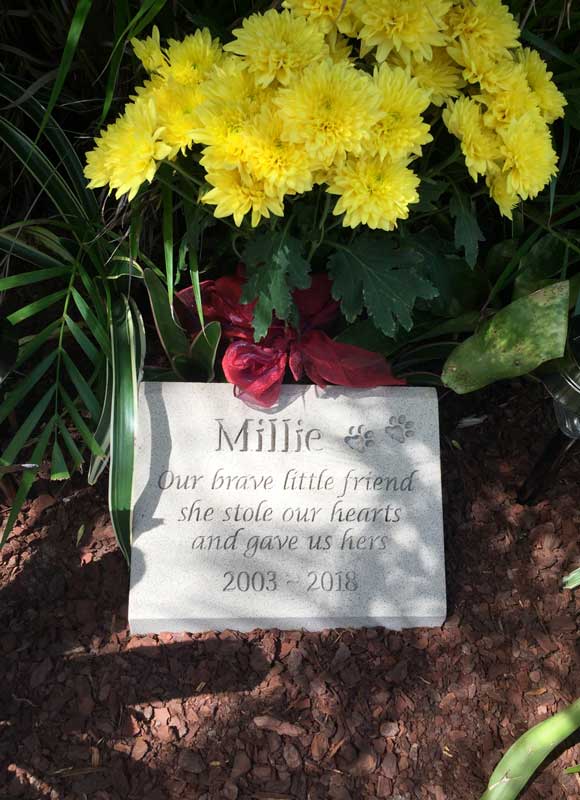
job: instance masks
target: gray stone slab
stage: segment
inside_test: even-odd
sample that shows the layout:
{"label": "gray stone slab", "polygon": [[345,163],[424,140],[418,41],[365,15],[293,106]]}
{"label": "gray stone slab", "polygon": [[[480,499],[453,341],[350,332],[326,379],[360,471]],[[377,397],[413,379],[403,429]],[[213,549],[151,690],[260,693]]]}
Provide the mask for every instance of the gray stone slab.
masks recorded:
{"label": "gray stone slab", "polygon": [[129,620],[132,633],[267,628],[316,630],[331,627],[383,626],[393,628],[442,625],[446,607],[437,396],[434,389],[398,387],[353,390],[340,387],[284,386],[280,403],[275,409],[253,408],[236,397],[230,384],[146,383],[141,386],[135,483]]}

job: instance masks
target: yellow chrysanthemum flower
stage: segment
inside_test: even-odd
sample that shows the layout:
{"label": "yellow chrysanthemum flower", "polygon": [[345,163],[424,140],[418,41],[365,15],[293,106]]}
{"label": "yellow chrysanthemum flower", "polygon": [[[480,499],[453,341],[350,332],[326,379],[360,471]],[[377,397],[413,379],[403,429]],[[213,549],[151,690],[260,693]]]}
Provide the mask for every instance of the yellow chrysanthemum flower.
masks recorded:
{"label": "yellow chrysanthemum flower", "polygon": [[500,158],[500,148],[501,142],[494,130],[484,125],[483,114],[480,104],[467,97],[461,97],[457,101],[449,103],[443,114],[443,120],[448,130],[460,140],[462,150],[470,176],[476,181],[479,174],[492,174],[498,170],[497,162]]}
{"label": "yellow chrysanthemum flower", "polygon": [[419,201],[418,191],[419,178],[409,169],[405,160],[395,161],[365,155],[357,158],[350,156],[336,169],[327,191],[332,194],[340,195],[332,214],[337,215],[344,214],[343,226],[355,228],[362,223],[372,229],[394,230],[399,219],[406,219],[409,214],[409,205]]}
{"label": "yellow chrysanthemum flower", "polygon": [[140,60],[144,67],[149,73],[154,72],[166,64],[166,59],[161,49],[160,42],[160,36],[158,26],[153,26],[152,35],[142,40],[134,38],[130,41],[136,56]]}
{"label": "yellow chrysanthemum flower", "polygon": [[434,105],[441,106],[449,99],[458,97],[461,89],[465,84],[460,71],[456,64],[448,55],[445,48],[433,48],[433,56],[431,60],[411,61],[411,74],[417,81],[420,86],[430,94],[430,100]]}
{"label": "yellow chrysanthemum flower", "polygon": [[279,193],[271,193],[266,187],[265,183],[255,178],[243,170],[236,169],[208,172],[205,179],[213,188],[203,195],[202,202],[215,205],[214,215],[218,218],[233,216],[235,224],[240,226],[245,215],[251,212],[251,226],[256,228],[262,217],[269,218],[271,213],[277,216],[283,216],[283,209],[282,198]]}
{"label": "yellow chrysanthemum flower", "polygon": [[501,152],[504,159],[503,170],[507,175],[506,181],[508,191],[519,195],[522,199],[533,198],[545,187],[553,176],[557,174],[557,157],[554,151],[549,130],[539,113],[530,112],[522,117],[513,120],[499,131],[502,143]]}
{"label": "yellow chrysanthemum flower", "polygon": [[[499,0],[461,0],[453,6],[447,18],[451,36],[465,46],[473,54],[478,52],[489,57],[504,57],[508,55],[508,51],[518,45],[519,31],[517,23],[507,7]],[[449,53],[455,58],[454,47],[451,47]]]}
{"label": "yellow chrysanthemum flower", "polygon": [[516,54],[524,68],[527,80],[535,96],[543,117],[548,124],[564,116],[564,109],[567,104],[565,97],[557,88],[552,79],[553,73],[548,71],[546,65],[537,52],[528,48],[524,48]]}
{"label": "yellow chrysanthemum flower", "polygon": [[263,180],[267,191],[272,194],[290,194],[303,193],[311,190],[313,185],[313,173],[306,153],[303,148],[283,140],[282,136],[283,130],[281,121],[274,108],[265,106],[252,127],[246,143],[246,169],[259,180]]}
{"label": "yellow chrysanthemum flower", "polygon": [[150,101],[138,101],[127,106],[123,115],[112,124],[107,127],[95,141],[96,148],[87,153],[87,162],[84,172],[89,181],[89,188],[101,187],[109,183],[110,189],[116,189],[116,198],[128,192],[128,200],[133,200],[143,182],[152,180],[156,170],[158,161],[169,156],[170,147],[161,140],[163,130],[159,125],[154,103]]}
{"label": "yellow chrysanthemum flower", "polygon": [[432,58],[432,48],[446,45],[447,41],[445,16],[451,5],[451,0],[351,0],[352,12],[361,20],[362,26],[359,34],[362,44],[361,53],[366,53],[376,46],[376,58],[379,63],[385,61],[393,50],[398,52],[405,62],[409,63],[412,57],[416,60]]}
{"label": "yellow chrysanthemum flower", "polygon": [[223,53],[219,40],[213,39],[209,30],[205,28],[196,30],[195,34],[186,36],[182,41],[169,39],[167,52],[168,64],[161,67],[159,72],[166,78],[187,86],[195,86],[205,79],[212,69],[222,61]]}
{"label": "yellow chrysanthemum flower", "polygon": [[373,79],[381,98],[381,109],[383,116],[372,129],[370,138],[365,144],[365,151],[372,155],[378,155],[382,158],[388,155],[394,160],[404,158],[412,154],[420,154],[422,146],[432,140],[428,125],[422,120],[421,113],[429,106],[429,95],[407,71],[399,67],[393,67],[383,64],[375,70]]}
{"label": "yellow chrysanthemum flower", "polygon": [[326,39],[329,51],[329,56],[332,61],[336,63],[341,62],[350,62],[353,48],[346,37],[335,31],[327,35]]}
{"label": "yellow chrysanthemum flower", "polygon": [[486,182],[490,192],[490,195],[497,205],[501,214],[511,220],[513,216],[512,212],[519,200],[518,194],[508,187],[507,173],[503,172],[498,172],[491,176],[486,176]]}
{"label": "yellow chrysanthemum flower", "polygon": [[262,15],[255,14],[243,20],[242,27],[233,31],[235,40],[223,46],[225,50],[243,57],[248,69],[253,75],[257,84],[264,87],[268,86],[275,81],[286,86],[310,64],[320,61],[329,55],[323,32],[319,27],[312,25],[303,17],[295,17],[288,11],[278,12],[272,8]]}
{"label": "yellow chrysanthemum flower", "polygon": [[194,131],[198,123],[197,109],[204,98],[202,84],[194,85],[188,85],[177,83],[171,79],[167,80],[158,75],[146,83],[145,86],[137,88],[137,96],[143,98],[151,98],[155,105],[159,124],[163,129],[163,141],[171,147],[170,159],[174,158],[180,150],[183,154],[194,143]]}
{"label": "yellow chrysanthemum flower", "polygon": [[319,26],[325,34],[337,30],[348,36],[356,36],[358,28],[350,9],[350,3],[346,0],[284,0],[283,7],[289,10],[296,16],[306,17],[309,22]]}
{"label": "yellow chrysanthemum flower", "polygon": [[235,169],[245,162],[250,133],[263,105],[271,95],[269,91],[259,89],[252,76],[244,67],[240,59],[230,56],[221,67],[217,67],[203,85],[204,100],[195,111],[197,125],[193,133],[194,141],[208,145],[204,150],[203,165],[209,170]]}
{"label": "yellow chrysanthemum flower", "polygon": [[522,66],[512,62],[509,76],[495,82],[495,90],[491,92],[485,92],[477,98],[487,106],[487,111],[484,116],[484,123],[491,127],[496,127],[508,124],[512,119],[516,119],[531,110],[538,108],[536,96],[531,91]]}
{"label": "yellow chrysanthemum flower", "polygon": [[284,137],[287,141],[303,145],[316,169],[330,166],[335,160],[343,158],[347,152],[360,152],[362,144],[369,138],[371,129],[383,116],[380,106],[380,96],[375,85],[369,76],[347,64],[335,63],[328,60],[319,64],[311,65],[291,87],[279,90],[274,100],[284,125]]}

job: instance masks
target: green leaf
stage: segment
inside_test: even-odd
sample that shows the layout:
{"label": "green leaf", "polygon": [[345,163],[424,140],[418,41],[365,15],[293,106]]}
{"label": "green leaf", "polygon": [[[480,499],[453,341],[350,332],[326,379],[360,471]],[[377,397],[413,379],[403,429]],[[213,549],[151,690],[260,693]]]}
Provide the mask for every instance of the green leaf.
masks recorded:
{"label": "green leaf", "polygon": [[242,292],[241,303],[249,303],[257,299],[253,317],[254,337],[257,342],[265,336],[272,322],[274,312],[279,319],[297,323],[296,314],[292,300],[292,290],[297,289],[307,289],[310,285],[310,265],[303,257],[303,244],[298,240],[283,233],[264,232],[259,233],[248,242],[243,254],[243,260],[247,270],[247,279]]}
{"label": "green leaf", "polygon": [[520,737],[509,749],[500,761],[491,776],[486,792],[482,795],[481,800],[515,800],[530,780],[537,769],[556,747],[580,727],[580,698],[563,710],[534,726]]}
{"label": "green leaf", "polygon": [[6,396],[0,406],[0,425],[17,406],[39,382],[58,356],[56,350],[47,355],[32,371],[30,374],[17,383]]}
{"label": "green leaf", "polygon": [[[34,481],[39,467],[35,466],[34,468],[24,470],[23,476],[10,510],[2,535],[0,546],[4,544],[11,532],[18,515]],[[31,455],[30,463],[36,465],[40,465],[44,457],[55,422],[53,417],[44,428]]]}
{"label": "green leaf", "polygon": [[412,236],[412,245],[423,257],[423,262],[417,270],[436,287],[438,294],[437,298],[429,304],[429,309],[433,314],[444,317],[456,317],[466,311],[481,308],[489,292],[490,287],[483,272],[469,267],[464,259],[456,256],[452,243],[442,239],[434,228],[427,228]]}
{"label": "green leaf", "polygon": [[20,350],[14,368],[18,369],[52,337],[55,337],[60,328],[61,323],[61,319],[56,319],[38,333],[29,337],[23,337],[20,341]]}
{"label": "green leaf", "polygon": [[78,0],[74,15],[68,32],[55,83],[53,87],[43,120],[38,135],[40,136],[47,124],[71,67],[73,58],[87,17],[92,5],[92,0]]}
{"label": "green leaf", "polygon": [[10,323],[5,319],[0,321],[0,386],[13,369],[18,357],[19,347],[18,339]]}
{"label": "green leaf", "polygon": [[63,317],[71,333],[88,358],[95,364],[99,361],[100,354],[98,350],[86,335],[80,326],[67,315]]}
{"label": "green leaf", "polygon": [[111,363],[107,360],[106,369],[104,398],[102,405],[101,415],[94,433],[94,437],[101,449],[101,454],[92,453],[87,478],[89,485],[94,485],[104,470],[108,462],[110,451],[110,436],[111,416],[113,384]]}
{"label": "green leaf", "polygon": [[221,337],[221,326],[219,322],[214,321],[207,324],[204,328],[194,339],[191,345],[190,352],[190,358],[204,373],[208,381],[212,381],[214,377],[214,368],[216,355]]}
{"label": "green leaf", "polygon": [[113,386],[112,391],[109,487],[109,505],[112,523],[120,548],[128,563],[131,557],[132,495],[135,449],[135,435],[137,412],[137,374],[135,329],[129,303],[125,296],[115,298],[112,307],[111,338]]}
{"label": "green leaf", "polygon": [[422,262],[422,254],[410,247],[395,248],[393,240],[364,232],[348,247],[341,246],[329,260],[328,267],[333,283],[332,291],[334,298],[341,301],[341,308],[347,319],[352,321],[366,308],[374,323],[387,337],[393,337],[399,325],[409,331],[413,324],[411,313],[417,298],[430,299],[437,296],[437,290],[428,280],[420,275],[417,268]]}
{"label": "green leaf", "polygon": [[83,462],[83,457],[67,427],[61,416],[57,423],[59,429],[63,440],[70,456],[72,459],[73,467],[73,471],[77,470]]}
{"label": "green leaf", "polygon": [[24,306],[11,314],[6,318],[13,324],[17,324],[25,320],[50,307],[65,297],[68,293],[67,289],[62,289]]}
{"label": "green leaf", "polygon": [[69,376],[75,387],[86,408],[89,412],[93,420],[97,420],[100,415],[100,407],[97,399],[91,387],[67,352],[62,350],[62,358]]}
{"label": "green leaf", "polygon": [[190,341],[183,330],[174,319],[173,311],[170,305],[166,289],[152,269],[146,269],[144,273],[145,283],[149,296],[156,327],[162,345],[173,368],[180,377],[186,379],[188,369]]}
{"label": "green leaf", "polygon": [[171,188],[165,185],[161,187],[162,207],[163,211],[162,216],[162,228],[166,275],[167,291],[170,305],[173,301],[174,285],[174,264],[173,217],[173,193]]}
{"label": "green leaf", "polygon": [[449,208],[450,213],[455,220],[455,244],[457,249],[463,249],[467,263],[472,267],[476,265],[478,254],[479,242],[486,240],[479,227],[471,198],[465,193],[455,190],[451,198]]}
{"label": "green leaf", "polygon": [[580,773],[580,765],[576,765],[572,767],[565,768],[564,772],[567,774],[576,774]]}
{"label": "green leaf", "polygon": [[564,260],[566,248],[564,243],[551,234],[547,234],[534,244],[528,252],[521,258],[514,284],[513,299],[518,299],[550,284],[553,277],[560,274]]}
{"label": "green leaf", "polygon": [[72,295],[76,305],[88,328],[99,344],[103,352],[108,356],[110,355],[110,342],[103,327],[95,315],[82,296],[77,290],[73,288]]}
{"label": "green leaf", "polygon": [[23,273],[19,273],[0,279],[0,291],[6,291],[17,288],[70,274],[70,269],[67,267],[60,267],[56,268],[41,269],[31,272]]}
{"label": "green leaf", "polygon": [[57,439],[55,438],[53,446],[51,464],[51,480],[65,480],[70,478],[70,474],[63,454]]}
{"label": "green leaf", "polygon": [[0,458],[0,464],[5,465],[10,465],[15,462],[21,450],[25,447],[45,412],[55,393],[56,389],[55,385],[51,385],[48,389],[41,397],[4,450]]}
{"label": "green leaf", "polygon": [[577,568],[563,578],[563,588],[568,589],[574,589],[580,586],[580,568]]}
{"label": "green leaf", "polygon": [[533,370],[545,361],[561,357],[565,349],[567,333],[568,315],[569,283],[565,281],[550,286],[513,302],[483,324],[482,328],[456,348],[445,364],[442,377],[444,383],[460,395],[483,387],[497,380],[523,375]]}
{"label": "green leaf", "polygon": [[65,407],[69,414],[76,429],[79,433],[85,443],[94,454],[98,456],[104,456],[103,451],[86,423],[66,390],[61,386],[59,392]]}

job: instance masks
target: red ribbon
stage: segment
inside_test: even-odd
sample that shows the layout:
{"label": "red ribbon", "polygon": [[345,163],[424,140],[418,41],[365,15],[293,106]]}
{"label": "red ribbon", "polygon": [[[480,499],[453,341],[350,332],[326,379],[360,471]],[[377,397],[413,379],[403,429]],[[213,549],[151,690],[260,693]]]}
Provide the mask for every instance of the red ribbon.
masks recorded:
{"label": "red ribbon", "polygon": [[[202,304],[205,322],[220,321],[224,335],[230,342],[223,356],[222,365],[226,379],[237,387],[241,396],[267,408],[278,401],[283,380],[288,366],[297,382],[305,374],[312,382],[321,387],[332,384],[356,388],[368,388],[387,385],[404,385],[405,381],[394,377],[384,356],[359,347],[334,341],[321,328],[330,324],[338,315],[339,305],[331,298],[330,279],[324,274],[316,274],[309,289],[295,291],[293,297],[299,313],[300,324],[298,330],[275,319],[264,338],[258,344],[253,341],[252,319],[255,303],[242,304],[240,300],[244,280],[242,276],[225,277],[201,283]],[[185,328],[193,334],[198,332],[199,324],[192,288],[178,292],[178,315]]]}

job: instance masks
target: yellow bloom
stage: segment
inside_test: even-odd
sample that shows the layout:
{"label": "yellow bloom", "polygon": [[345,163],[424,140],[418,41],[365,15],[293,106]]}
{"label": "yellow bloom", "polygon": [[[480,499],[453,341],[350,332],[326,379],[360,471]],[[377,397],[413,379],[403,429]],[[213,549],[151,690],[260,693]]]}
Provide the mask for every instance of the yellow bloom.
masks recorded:
{"label": "yellow bloom", "polygon": [[430,101],[437,106],[443,105],[448,99],[458,97],[461,89],[465,83],[457,66],[451,59],[444,48],[433,48],[433,56],[431,60],[411,61],[411,74],[422,88],[430,93]]}
{"label": "yellow bloom", "polygon": [[294,16],[306,17],[309,23],[317,25],[323,32],[328,34],[337,29],[348,36],[355,36],[357,31],[356,22],[350,10],[350,3],[346,0],[284,0],[283,7],[290,10]]}
{"label": "yellow bloom", "polygon": [[500,172],[486,178],[486,182],[490,191],[490,195],[498,206],[501,214],[511,220],[513,215],[512,212],[519,200],[518,194],[508,187],[507,173]]}
{"label": "yellow bloom", "polygon": [[153,27],[152,35],[143,40],[139,40],[135,38],[131,39],[131,44],[136,55],[143,65],[146,70],[151,73],[157,70],[167,62],[160,46],[160,35],[157,26]]}
{"label": "yellow bloom", "polygon": [[162,140],[170,146],[171,152],[168,158],[174,158],[180,150],[184,155],[186,149],[192,146],[194,139],[194,131],[198,121],[196,110],[204,98],[202,85],[188,85],[176,83],[173,79],[166,80],[156,75],[153,80],[148,82],[144,88],[137,90],[138,95],[150,97],[155,105],[159,124],[163,129]]}
{"label": "yellow bloom", "polygon": [[218,218],[232,215],[237,226],[241,226],[244,216],[251,211],[251,227],[257,226],[262,217],[269,218],[271,213],[277,216],[283,216],[282,197],[277,193],[272,193],[268,191],[263,181],[258,180],[242,170],[235,169],[208,172],[205,179],[213,188],[202,197],[202,202],[215,205],[214,215]]}
{"label": "yellow bloom", "polygon": [[347,152],[360,152],[362,144],[369,138],[371,128],[383,115],[380,109],[380,96],[375,85],[369,76],[347,64],[341,63],[335,64],[329,60],[309,67],[291,87],[279,90],[274,99],[283,122],[285,140],[303,145],[315,168],[330,166],[336,159],[342,159]]}
{"label": "yellow bloom", "polygon": [[321,29],[311,24],[303,17],[293,17],[288,10],[279,13],[272,8],[262,15],[255,14],[243,20],[242,27],[233,31],[235,40],[223,46],[225,50],[244,57],[245,64],[254,77],[258,85],[265,87],[276,81],[285,86],[311,63],[319,61],[328,56],[328,49]]}
{"label": "yellow bloom", "polygon": [[537,52],[528,48],[524,48],[516,54],[523,65],[527,80],[535,96],[541,112],[546,122],[551,123],[564,116],[564,108],[568,103],[551,79],[554,73],[548,72],[546,65]]}
{"label": "yellow bloom", "polygon": [[217,39],[212,39],[210,31],[205,28],[196,30],[195,34],[186,36],[182,41],[170,39],[168,43],[167,55],[169,63],[161,67],[159,71],[166,78],[187,86],[194,86],[203,81],[212,69],[221,62],[223,55],[220,43]]}
{"label": "yellow bloom", "polygon": [[142,183],[152,180],[156,170],[158,161],[167,157],[170,151],[170,147],[160,140],[164,131],[159,125],[153,100],[138,101],[127,106],[124,114],[114,123],[108,126],[95,141],[97,147],[88,153],[85,174],[89,181],[89,188],[104,186],[108,183],[111,189],[116,189],[116,198],[128,192],[128,200],[133,199]]}
{"label": "yellow bloom", "polygon": [[249,135],[256,118],[270,94],[258,88],[252,76],[244,67],[240,59],[229,57],[221,67],[217,67],[210,77],[203,84],[204,99],[195,112],[197,124],[193,133],[194,141],[208,145],[204,150],[203,165],[209,170],[233,169],[243,163],[246,158]]}
{"label": "yellow bloom", "polygon": [[302,147],[287,142],[282,139],[282,123],[274,108],[266,105],[252,127],[247,139],[245,156],[247,171],[258,179],[263,180],[266,190],[272,194],[290,194],[303,193],[311,190],[313,185],[313,175],[307,155]]}
{"label": "yellow bloom", "polygon": [[334,215],[345,214],[342,225],[354,228],[362,223],[373,229],[379,228],[389,231],[395,228],[399,219],[406,219],[409,214],[409,205],[419,200],[418,192],[419,178],[409,169],[405,160],[395,161],[365,155],[358,158],[348,157],[345,162],[336,169],[327,191],[340,196],[333,211]]}
{"label": "yellow bloom", "polygon": [[[484,116],[485,124],[494,127],[508,124],[512,119],[516,119],[537,107],[537,101],[528,84],[523,67],[511,61],[509,71],[502,79],[496,78],[494,91],[484,93],[478,98],[486,105],[488,109]],[[498,66],[498,73],[502,67]]]}
{"label": "yellow bloom", "polygon": [[397,51],[407,64],[413,56],[416,60],[430,59],[432,55],[432,47],[440,47],[447,43],[445,16],[451,5],[451,0],[352,0],[352,11],[360,18],[362,25],[359,35],[363,45],[362,53],[376,47],[376,58],[378,62],[385,61],[393,50]]}
{"label": "yellow bloom", "polygon": [[[448,16],[448,20],[451,36],[459,39],[460,44],[465,44],[469,52],[473,55],[477,52],[484,54],[488,57],[504,57],[508,55],[508,50],[517,46],[519,35],[518,25],[506,6],[499,0],[460,0],[453,7]],[[452,47],[450,54],[455,58]]]}
{"label": "yellow bloom", "polygon": [[523,199],[534,198],[557,172],[557,156],[553,149],[549,129],[538,113],[530,112],[522,117],[513,120],[499,131],[502,142],[501,153],[505,159],[503,170],[507,175],[506,184],[509,192],[516,193]]}
{"label": "yellow bloom", "polygon": [[326,36],[330,59],[336,63],[341,62],[350,63],[351,59],[352,47],[348,39],[335,31]]}
{"label": "yellow bloom", "polygon": [[383,115],[379,122],[372,128],[370,140],[365,144],[365,150],[373,155],[378,155],[383,159],[387,154],[394,160],[407,157],[411,154],[420,154],[422,146],[432,140],[428,125],[423,121],[421,114],[429,105],[429,95],[407,71],[399,67],[391,67],[385,63],[375,69],[373,79],[381,98],[381,109]]}
{"label": "yellow bloom", "polygon": [[460,140],[467,167],[470,175],[476,181],[479,174],[492,174],[498,170],[497,162],[500,158],[500,148],[501,142],[495,132],[484,125],[481,105],[467,97],[461,97],[457,101],[449,103],[443,114],[443,120],[448,130]]}

